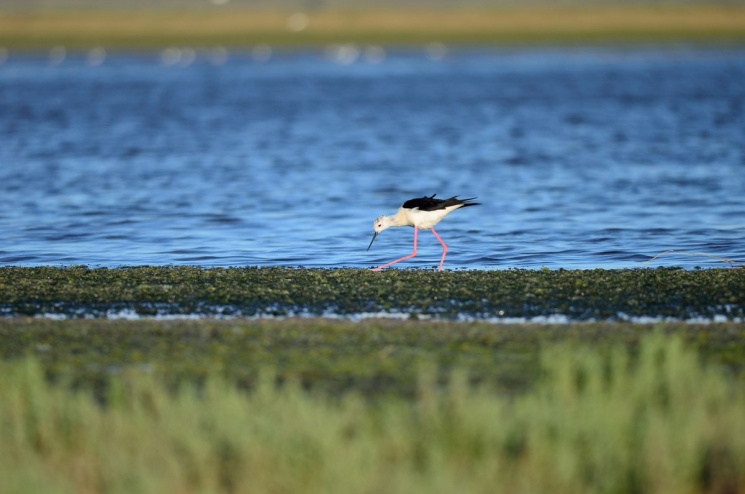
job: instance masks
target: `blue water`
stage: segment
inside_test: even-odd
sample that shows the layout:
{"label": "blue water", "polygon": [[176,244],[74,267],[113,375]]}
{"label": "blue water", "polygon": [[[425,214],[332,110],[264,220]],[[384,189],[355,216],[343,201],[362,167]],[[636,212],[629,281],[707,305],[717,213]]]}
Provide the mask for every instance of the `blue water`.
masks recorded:
{"label": "blue water", "polygon": [[[51,64],[46,56],[11,54],[0,67],[0,265],[145,265],[373,267],[411,252],[412,228],[394,228],[381,233],[368,253],[374,217],[393,213],[404,200],[425,195],[477,197],[484,205],[454,212],[436,228],[449,247],[445,268],[619,268],[653,266],[727,266],[709,258],[667,254],[648,265],[641,262],[670,248],[745,261],[745,48],[641,48],[452,50],[442,59],[427,58],[422,50],[388,50],[384,61],[337,63],[318,51],[276,55],[264,63],[252,59],[249,53],[232,52],[226,63],[217,66],[201,55],[184,66],[164,64],[159,54],[113,54],[93,65],[75,54]],[[417,257],[397,267],[436,267],[442,249],[430,232],[421,233]]]}

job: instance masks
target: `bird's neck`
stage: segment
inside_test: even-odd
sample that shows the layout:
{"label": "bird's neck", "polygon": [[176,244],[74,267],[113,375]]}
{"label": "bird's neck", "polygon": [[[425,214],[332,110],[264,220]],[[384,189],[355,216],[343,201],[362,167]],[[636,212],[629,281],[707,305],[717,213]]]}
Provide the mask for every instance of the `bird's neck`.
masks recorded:
{"label": "bird's neck", "polygon": [[400,209],[395,215],[386,217],[387,221],[389,222],[390,226],[405,226],[409,225],[409,220],[404,211]]}

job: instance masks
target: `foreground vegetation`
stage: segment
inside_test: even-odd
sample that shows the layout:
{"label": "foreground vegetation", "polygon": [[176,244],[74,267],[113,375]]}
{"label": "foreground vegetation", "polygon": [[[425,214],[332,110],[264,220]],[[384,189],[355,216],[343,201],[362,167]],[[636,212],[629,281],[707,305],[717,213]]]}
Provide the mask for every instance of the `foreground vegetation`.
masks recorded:
{"label": "foreground vegetation", "polygon": [[552,43],[696,41],[723,42],[742,42],[745,38],[745,11],[742,7],[700,4],[695,6],[661,7],[593,7],[589,6],[473,9],[326,10],[316,11],[291,18],[292,12],[273,12],[233,9],[208,9],[176,12],[124,10],[119,11],[55,12],[0,13],[0,46],[29,49],[47,49],[58,44],[72,48],[162,48],[168,46],[248,46],[259,43],[292,46],[338,43],[400,44],[437,42],[452,43]]}
{"label": "foreground vegetation", "polygon": [[418,492],[725,493],[745,492],[745,383],[742,373],[702,364],[694,351],[685,348],[682,337],[654,333],[643,336],[636,352],[615,344],[600,352],[585,346],[549,345],[539,353],[540,379],[525,392],[508,397],[488,383],[473,384],[468,374],[455,368],[443,384],[430,365],[418,368],[416,394],[410,399],[394,395],[371,401],[352,391],[338,395],[306,391],[292,378],[279,385],[272,367],[264,368],[250,392],[241,391],[219,371],[211,372],[201,384],[185,383],[176,388],[168,387],[149,370],[132,368],[108,378],[107,393],[101,399],[86,389],[74,392],[62,375],[50,383],[38,359],[13,359],[0,364],[0,492],[73,492],[268,492]]}
{"label": "foreground vegetation", "polygon": [[[357,269],[247,268],[162,267],[107,268],[0,268],[0,360],[0,492],[201,492],[486,492],[745,493],[745,269],[688,270],[670,269],[567,271],[456,271],[394,270],[378,273]],[[605,321],[532,325],[453,321],[459,319],[557,316]],[[616,321],[621,314],[690,320],[649,325]],[[338,314],[358,320],[290,317],[246,319],[239,315]],[[364,318],[364,312],[399,313],[410,320]],[[731,319],[725,323],[691,324],[695,317]]]}
{"label": "foreground vegetation", "polygon": [[[502,394],[513,395],[529,389],[540,376],[540,351],[559,344],[591,347],[600,354],[612,346],[626,347],[635,352],[641,338],[651,332],[651,326],[626,323],[591,323],[543,325],[435,322],[368,319],[357,322],[321,319],[247,320],[181,320],[165,321],[149,319],[130,321],[98,319],[49,320],[34,318],[0,318],[0,361],[15,361],[28,357],[34,357],[50,379],[66,378],[75,388],[91,390],[102,398],[106,393],[108,376],[144,369],[174,389],[184,383],[199,383],[216,372],[243,389],[252,389],[262,368],[272,368],[279,381],[296,380],[306,389],[337,396],[351,391],[372,399],[388,396],[410,399],[416,395],[418,370],[423,365],[438,368],[438,379],[443,380],[455,369],[467,371],[473,383],[487,383]],[[698,353],[702,361],[739,371],[745,368],[745,324],[711,324],[667,323],[655,327],[666,334],[679,338]]]}

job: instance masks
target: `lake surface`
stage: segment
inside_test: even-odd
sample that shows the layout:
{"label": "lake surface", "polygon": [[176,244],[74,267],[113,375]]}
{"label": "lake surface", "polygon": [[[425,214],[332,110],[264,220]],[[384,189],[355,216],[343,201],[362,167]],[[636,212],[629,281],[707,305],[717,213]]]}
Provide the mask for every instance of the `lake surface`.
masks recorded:
{"label": "lake surface", "polygon": [[[268,56],[270,52],[164,52],[160,54],[9,54],[0,67],[0,265],[145,265],[373,267],[410,253],[413,234],[411,228],[393,228],[381,233],[368,253],[373,221],[378,214],[393,214],[404,200],[425,195],[477,197],[483,206],[456,211],[436,227],[449,248],[444,267],[476,269],[541,268],[725,267],[714,259],[668,254],[647,265],[641,263],[669,248],[745,261],[745,48],[612,48],[574,49],[370,50],[358,52],[348,48]],[[437,265],[442,248],[430,232],[421,232],[417,257],[396,266],[427,268]]]}

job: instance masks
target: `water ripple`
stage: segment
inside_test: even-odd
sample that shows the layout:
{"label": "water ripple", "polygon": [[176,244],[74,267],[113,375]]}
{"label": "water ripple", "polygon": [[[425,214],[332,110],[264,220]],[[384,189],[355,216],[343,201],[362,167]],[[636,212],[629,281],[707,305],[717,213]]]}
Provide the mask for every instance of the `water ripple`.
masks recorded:
{"label": "water ripple", "polygon": [[[393,49],[382,63],[338,65],[315,53],[275,57],[261,65],[239,55],[219,66],[196,63],[188,67],[165,67],[146,56],[111,55],[98,67],[70,62],[51,67],[32,55],[13,57],[0,67],[0,231],[1,265],[82,264],[101,266],[156,264],[335,266],[371,267],[411,252],[411,229],[386,230],[367,253],[374,217],[392,213],[406,199],[426,194],[478,196],[483,206],[456,212],[437,228],[449,247],[446,268],[631,268],[668,248],[745,260],[745,84],[745,52],[741,49],[645,49],[455,50],[440,62]],[[404,266],[430,268],[439,262],[440,247],[432,235],[420,235],[419,255]],[[717,260],[674,254],[657,259],[653,265],[721,266]]]}

